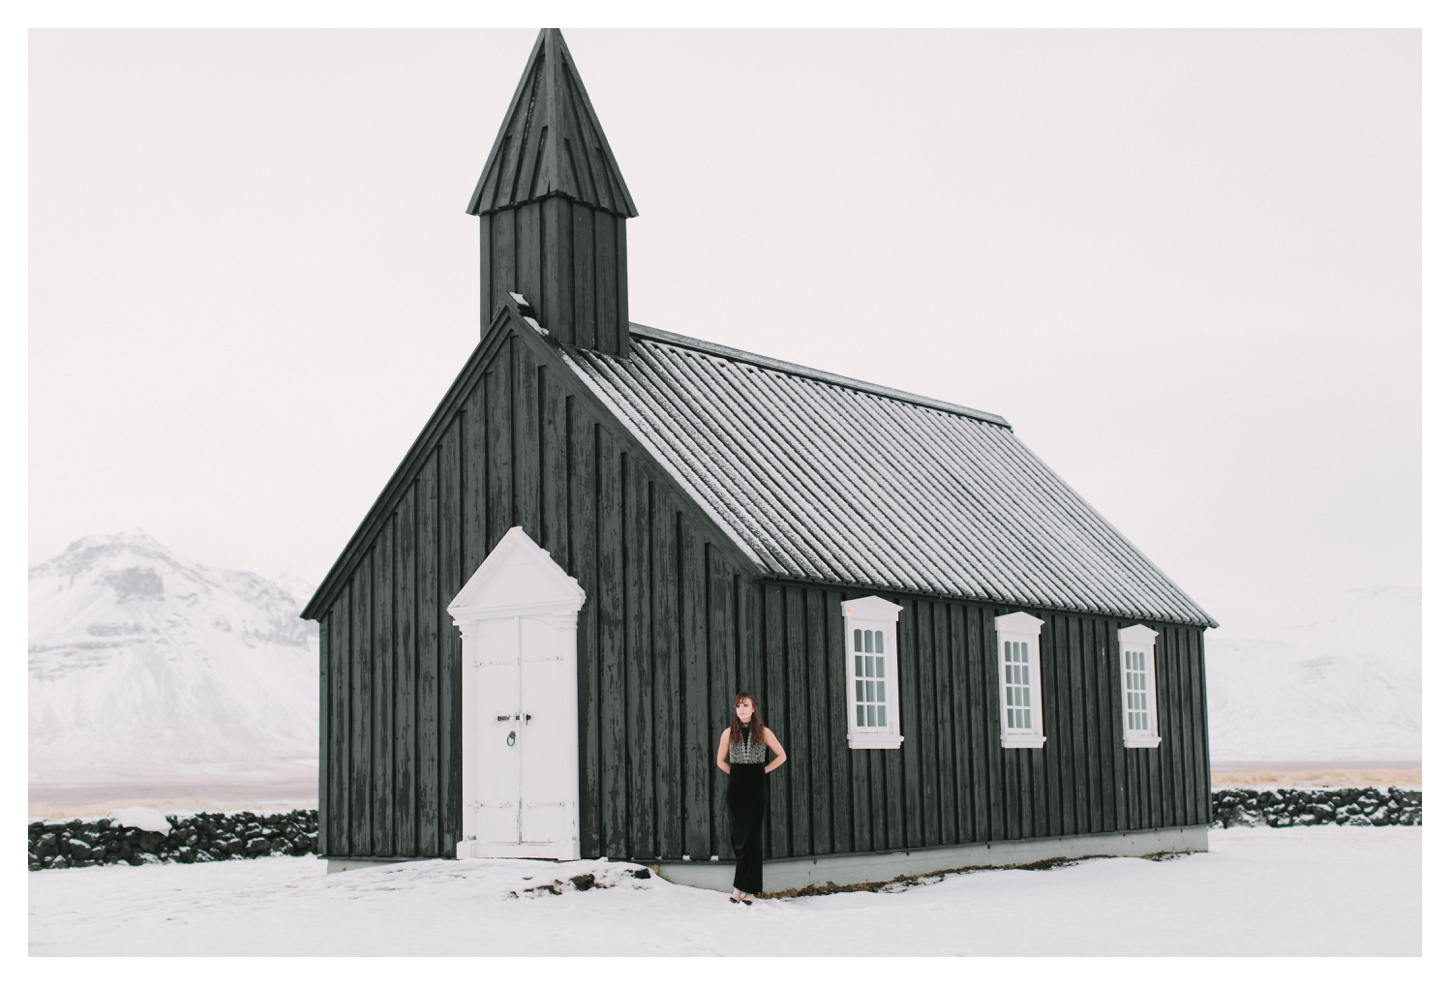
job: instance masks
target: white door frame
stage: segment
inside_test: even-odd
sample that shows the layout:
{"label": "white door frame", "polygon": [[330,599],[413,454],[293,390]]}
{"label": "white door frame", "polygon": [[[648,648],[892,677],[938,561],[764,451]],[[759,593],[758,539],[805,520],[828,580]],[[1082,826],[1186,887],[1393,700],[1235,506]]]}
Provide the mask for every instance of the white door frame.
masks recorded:
{"label": "white door frame", "polygon": [[[462,636],[462,717],[463,840],[457,844],[457,857],[525,857],[570,860],[579,858],[578,696],[577,691],[577,619],[586,597],[581,587],[517,525],[508,531],[447,608]],[[546,843],[495,844],[480,841],[478,811],[482,782],[478,742],[483,738],[479,707],[480,628],[487,621],[528,617],[553,627],[563,660],[563,691],[558,700],[564,711],[561,761],[558,765],[566,829],[557,841]]]}

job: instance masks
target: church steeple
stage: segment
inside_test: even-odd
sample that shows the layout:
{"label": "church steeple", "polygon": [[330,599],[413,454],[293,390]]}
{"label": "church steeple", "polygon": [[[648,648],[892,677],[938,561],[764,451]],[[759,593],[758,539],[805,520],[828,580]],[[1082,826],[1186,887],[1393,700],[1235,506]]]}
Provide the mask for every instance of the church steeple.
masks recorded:
{"label": "church steeple", "polygon": [[467,210],[480,218],[482,316],[485,329],[508,291],[523,294],[538,313],[539,320],[558,341],[627,357],[629,352],[625,220],[638,214],[559,29],[543,29],[537,39]]}

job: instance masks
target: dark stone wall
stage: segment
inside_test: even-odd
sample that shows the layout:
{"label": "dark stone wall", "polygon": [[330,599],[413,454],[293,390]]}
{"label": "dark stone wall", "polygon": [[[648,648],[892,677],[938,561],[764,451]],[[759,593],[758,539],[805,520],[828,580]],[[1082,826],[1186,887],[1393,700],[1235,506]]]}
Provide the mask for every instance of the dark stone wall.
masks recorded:
{"label": "dark stone wall", "polygon": [[1393,787],[1387,788],[1353,788],[1271,789],[1267,790],[1225,789],[1212,791],[1212,827],[1265,824],[1271,826],[1338,824],[1355,826],[1422,825],[1422,791]]}
{"label": "dark stone wall", "polygon": [[166,816],[173,828],[166,834],[115,824],[110,819],[34,822],[29,825],[29,868],[33,870],[90,866],[125,862],[134,865],[163,861],[189,863],[279,855],[298,856],[317,853],[317,811],[313,809],[266,815],[242,812],[232,814],[204,813],[188,817]]}

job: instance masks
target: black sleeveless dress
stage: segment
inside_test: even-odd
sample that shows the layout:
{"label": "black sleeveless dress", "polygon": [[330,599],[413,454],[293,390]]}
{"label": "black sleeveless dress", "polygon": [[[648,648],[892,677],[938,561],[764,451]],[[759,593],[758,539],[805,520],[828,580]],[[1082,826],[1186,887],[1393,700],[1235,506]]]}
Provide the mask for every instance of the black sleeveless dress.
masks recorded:
{"label": "black sleeveless dress", "polygon": [[731,824],[733,846],[737,861],[733,885],[743,893],[754,895],[762,892],[762,829],[767,797],[767,780],[765,772],[766,746],[749,743],[749,730],[744,730],[744,740],[740,745],[730,745],[727,760],[731,766],[726,798]]}

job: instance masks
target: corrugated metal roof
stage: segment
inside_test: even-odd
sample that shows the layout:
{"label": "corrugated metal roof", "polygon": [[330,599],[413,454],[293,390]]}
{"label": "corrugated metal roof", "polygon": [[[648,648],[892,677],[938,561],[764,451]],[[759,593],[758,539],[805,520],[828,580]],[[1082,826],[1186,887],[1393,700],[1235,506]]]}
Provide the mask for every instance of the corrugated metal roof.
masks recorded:
{"label": "corrugated metal roof", "polygon": [[585,349],[561,348],[565,361],[769,576],[1208,625],[1214,621],[1020,441],[1001,417],[631,324],[633,355],[626,360]]}

